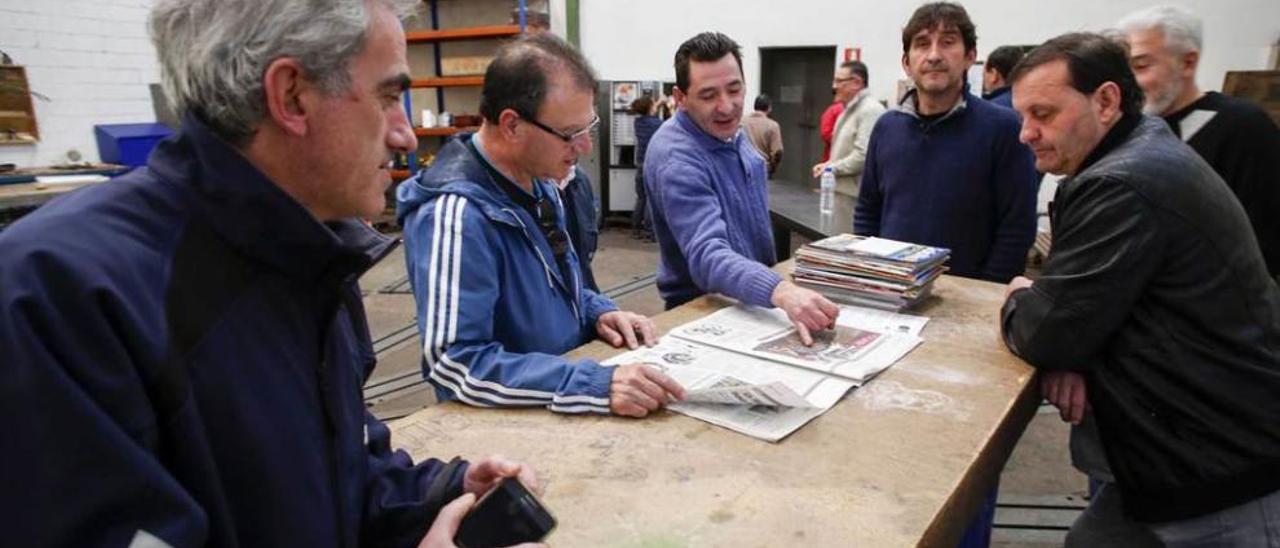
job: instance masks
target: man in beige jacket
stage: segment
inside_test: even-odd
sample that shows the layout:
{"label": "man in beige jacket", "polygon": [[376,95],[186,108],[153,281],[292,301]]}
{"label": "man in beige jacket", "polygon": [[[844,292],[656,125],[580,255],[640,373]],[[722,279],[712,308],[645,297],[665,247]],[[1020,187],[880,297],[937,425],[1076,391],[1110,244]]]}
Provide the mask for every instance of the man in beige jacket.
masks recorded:
{"label": "man in beige jacket", "polygon": [[815,178],[819,177],[825,167],[831,166],[837,178],[836,192],[856,197],[865,161],[868,142],[875,123],[885,111],[884,107],[870,95],[867,89],[868,73],[866,65],[859,61],[847,61],[838,67],[833,80],[833,91],[837,100],[845,104],[845,108],[837,120],[831,150],[830,160],[814,165],[811,172]]}

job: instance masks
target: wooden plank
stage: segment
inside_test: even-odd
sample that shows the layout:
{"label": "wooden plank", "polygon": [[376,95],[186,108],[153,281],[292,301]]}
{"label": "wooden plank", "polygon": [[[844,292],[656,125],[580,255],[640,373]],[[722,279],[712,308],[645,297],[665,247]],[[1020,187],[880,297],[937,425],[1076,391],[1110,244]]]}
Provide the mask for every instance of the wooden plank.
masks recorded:
{"label": "wooden plank", "polygon": [[451,77],[438,77],[415,79],[411,80],[410,88],[416,88],[457,87],[478,87],[483,85],[483,76],[455,76]]}
{"label": "wooden plank", "polygon": [[[30,88],[24,66],[0,65],[0,111],[5,111],[4,121],[0,123],[0,133],[5,134],[0,140],[0,144],[30,144],[40,140],[40,135]],[[19,137],[9,138],[9,132],[15,132]]]}
{"label": "wooden plank", "polygon": [[436,30],[415,30],[406,32],[406,41],[411,44],[418,43],[426,43],[463,40],[512,37],[520,34],[520,25],[495,25],[493,26],[482,26]]}
{"label": "wooden plank", "polygon": [[1273,118],[1277,125],[1280,125],[1280,70],[1265,70],[1263,71],[1228,71],[1224,77],[1223,93],[1230,96],[1247,99],[1256,103]]}
{"label": "wooden plank", "polygon": [[479,128],[475,126],[469,126],[465,127],[438,127],[424,128],[420,127],[414,129],[415,135],[420,137],[437,136],[450,136],[462,132],[471,132],[478,131]]}
{"label": "wooden plank", "polygon": [[100,183],[73,183],[53,184],[31,183],[12,184],[0,185],[0,211],[11,209],[27,208],[42,205],[56,197],[90,185]]}

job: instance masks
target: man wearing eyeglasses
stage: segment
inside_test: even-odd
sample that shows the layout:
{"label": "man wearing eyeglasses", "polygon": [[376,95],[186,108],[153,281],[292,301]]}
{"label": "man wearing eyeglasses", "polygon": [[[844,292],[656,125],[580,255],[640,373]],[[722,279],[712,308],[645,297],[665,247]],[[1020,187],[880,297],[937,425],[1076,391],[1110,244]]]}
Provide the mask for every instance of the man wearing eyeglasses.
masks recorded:
{"label": "man wearing eyeglasses", "polygon": [[566,231],[566,214],[554,184],[571,174],[578,157],[591,151],[591,134],[600,121],[594,110],[595,75],[581,54],[550,33],[537,33],[503,45],[486,71],[480,110],[485,119],[477,134],[460,136],[443,147],[432,166],[399,186],[397,215],[405,230],[407,264],[418,307],[418,323],[423,343],[423,372],[441,400],[456,400],[479,407],[542,406],[561,413],[611,413],[642,417],[685,395],[680,385],[654,368],[639,363],[607,368],[592,360],[568,360],[559,355],[598,337],[615,346],[653,345],[657,339],[651,320],[619,309],[610,299],[585,287],[579,268],[580,257]]}
{"label": "man wearing eyeglasses", "polygon": [[837,179],[836,192],[856,197],[859,182],[865,164],[867,147],[872,130],[880,116],[885,112],[885,108],[871,96],[867,88],[869,76],[866,65],[859,61],[848,61],[841,64],[833,77],[833,95],[844,107],[837,119],[834,126],[830,160],[813,165],[812,174],[814,178],[820,177],[825,167],[832,167]]}
{"label": "man wearing eyeglasses", "polygon": [[769,214],[765,163],[745,134],[740,131],[745,90],[739,44],[721,33],[706,32],[689,39],[679,47],[675,55],[676,81],[674,95],[680,107],[673,121],[665,124],[653,135],[645,162],[646,183],[660,255],[657,284],[669,310],[710,291],[723,294],[751,305],[782,308],[795,325],[804,344],[812,344],[811,332],[833,327],[839,309],[824,297],[784,279],[768,267],[776,262]]}

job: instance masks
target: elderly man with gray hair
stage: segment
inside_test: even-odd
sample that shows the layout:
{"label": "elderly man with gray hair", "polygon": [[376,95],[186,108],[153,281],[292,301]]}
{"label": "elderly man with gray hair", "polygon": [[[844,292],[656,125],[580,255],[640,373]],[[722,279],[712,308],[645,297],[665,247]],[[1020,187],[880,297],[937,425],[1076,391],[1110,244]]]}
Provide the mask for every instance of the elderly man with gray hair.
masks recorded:
{"label": "elderly man with gray hair", "polygon": [[1157,6],[1135,12],[1123,18],[1116,26],[1128,44],[1131,66],[1146,96],[1145,113],[1164,118],[1174,133],[1195,150],[1225,181],[1245,208],[1271,277],[1280,276],[1280,205],[1280,130],[1262,109],[1246,100],[1230,97],[1214,91],[1202,92],[1196,82],[1196,73],[1203,49],[1202,20],[1181,7]]}
{"label": "elderly man with gray hair", "polygon": [[399,99],[409,80],[400,16],[417,3],[386,0],[158,0],[149,21],[167,93],[183,116],[182,130],[155,150],[145,168],[49,204],[0,234],[0,345],[6,355],[0,373],[0,415],[7,417],[0,495],[9,546],[217,546],[447,546],[471,503],[505,476],[536,482],[528,468],[500,459],[414,462],[390,446],[390,432],[363,405],[360,387],[375,363],[356,278],[396,245],[355,219],[382,211],[391,155],[417,146]]}

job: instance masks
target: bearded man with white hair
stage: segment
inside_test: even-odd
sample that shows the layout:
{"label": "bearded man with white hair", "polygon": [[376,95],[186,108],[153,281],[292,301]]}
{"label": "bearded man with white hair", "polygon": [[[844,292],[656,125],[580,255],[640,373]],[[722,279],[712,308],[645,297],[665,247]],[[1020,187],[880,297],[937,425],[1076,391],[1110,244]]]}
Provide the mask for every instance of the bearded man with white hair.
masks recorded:
{"label": "bearded man with white hair", "polygon": [[1271,277],[1280,276],[1280,205],[1280,130],[1264,111],[1250,102],[1211,91],[1202,93],[1195,80],[1203,45],[1202,21],[1181,7],[1156,6],[1127,15],[1117,25],[1130,49],[1131,66],[1146,96],[1144,113],[1163,117],[1175,134],[1194,149],[1226,182],[1246,209]]}

